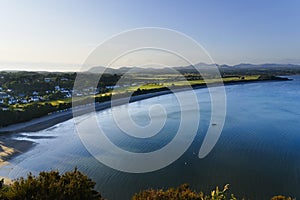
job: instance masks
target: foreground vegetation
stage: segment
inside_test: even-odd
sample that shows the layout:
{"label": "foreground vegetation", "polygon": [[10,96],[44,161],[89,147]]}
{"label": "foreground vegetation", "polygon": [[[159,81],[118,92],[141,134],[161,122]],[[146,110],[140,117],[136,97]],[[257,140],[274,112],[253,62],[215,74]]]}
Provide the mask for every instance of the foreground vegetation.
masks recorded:
{"label": "foreground vegetation", "polygon": [[170,188],[164,191],[165,190],[155,190],[151,189],[149,190],[143,191],[133,196],[132,200],[185,200],[223,200],[227,199],[232,200],[237,200],[232,193],[228,198],[226,193],[228,189],[228,185],[225,185],[223,190],[219,190],[218,186],[215,190],[212,191],[210,195],[206,195],[202,192],[197,192],[190,189],[188,184],[184,184],[176,188]]}
{"label": "foreground vegetation", "polygon": [[80,200],[84,199],[95,200],[103,200],[101,196],[98,192],[94,190],[95,183],[85,175],[75,169],[74,171],[70,172],[60,175],[58,171],[42,172],[37,177],[30,174],[28,175],[27,179],[21,178],[13,182],[13,184],[8,186],[3,184],[3,179],[2,181],[0,195],[0,199],[5,200],[61,200],[65,199],[74,200]]}
{"label": "foreground vegetation", "polygon": [[[150,189],[148,190],[142,191],[136,194],[132,197],[132,200],[237,200],[239,199],[234,196],[235,195],[228,192],[229,188],[228,184],[224,186],[224,188],[220,190],[218,187],[209,194],[208,195],[203,193],[204,192],[197,192],[193,190],[191,190],[188,184],[184,184],[176,188],[170,188],[166,190],[159,189],[159,190]],[[272,200],[296,200],[289,197],[287,197],[279,195],[280,196],[275,196],[270,199]],[[241,199],[244,200],[244,198]]]}
{"label": "foreground vegetation", "polygon": [[[27,178],[21,178],[16,180],[10,185],[3,185],[3,179],[0,183],[0,199],[3,200],[76,200],[104,200],[99,192],[94,190],[95,182],[94,182],[75,168],[74,171],[68,172],[61,175],[58,171],[42,172],[37,176],[29,174]],[[238,200],[233,194],[228,194],[229,184],[225,185],[221,191],[217,186],[208,196],[202,192],[197,192],[191,189],[188,184],[184,184],[176,188],[170,188],[166,190],[158,189],[160,190],[149,189],[135,194],[132,198],[132,200]],[[289,197],[279,196],[275,196],[270,200],[293,200]]]}

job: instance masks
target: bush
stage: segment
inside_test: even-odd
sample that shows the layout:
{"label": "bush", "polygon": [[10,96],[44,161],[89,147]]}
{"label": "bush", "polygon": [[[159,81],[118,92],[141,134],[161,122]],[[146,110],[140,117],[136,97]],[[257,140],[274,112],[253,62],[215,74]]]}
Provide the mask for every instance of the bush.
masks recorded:
{"label": "bush", "polygon": [[[151,189],[142,191],[138,193],[133,196],[132,200],[228,200],[237,200],[237,199],[233,194],[229,195],[228,194],[227,195],[229,187],[228,189],[229,184],[225,185],[223,190],[219,190],[218,186],[216,189],[212,191],[210,195],[205,195],[204,193],[200,192],[199,193],[190,189],[188,184],[184,184],[176,188],[170,188],[164,191],[165,190],[157,190]],[[295,200],[294,198],[282,196],[280,194],[279,196],[275,196],[270,199],[272,200]]]}
{"label": "bush", "polygon": [[[101,197],[100,193],[94,190],[95,183],[85,175],[80,172],[75,167],[74,171],[64,173],[61,176],[58,171],[42,172],[38,176],[28,175],[26,179],[21,178],[13,182],[13,184],[8,186],[4,184],[4,179],[0,180],[0,199],[3,200],[76,200],[105,200]],[[206,195],[202,192],[198,192],[191,190],[188,184],[184,184],[176,188],[170,188],[166,190],[161,189],[157,190],[151,189],[142,191],[136,194],[132,198],[132,200],[228,200],[238,200],[232,194],[228,196],[228,184],[224,186],[223,190],[219,190],[218,187],[209,194],[211,195]],[[295,200],[291,198],[279,195],[271,198],[271,200]]]}
{"label": "bush", "polygon": [[[220,191],[217,186],[216,190],[212,190],[211,195],[205,195],[201,192],[197,193],[197,192],[190,189],[188,184],[184,184],[176,188],[172,188],[165,190],[167,191],[159,190],[155,190],[151,189],[143,191],[134,195],[132,199],[133,200],[223,200],[227,199],[226,196],[226,192],[228,189],[228,185],[225,185],[223,190]],[[236,200],[236,199],[232,194],[229,198],[231,200]]]}
{"label": "bush", "polygon": [[84,199],[95,200],[103,200],[101,196],[98,192],[94,190],[95,183],[85,175],[80,172],[75,168],[75,170],[71,172],[67,172],[64,174],[60,175],[58,171],[42,172],[36,177],[31,174],[30,173],[26,179],[22,178],[17,180],[10,186],[5,186],[1,188],[0,197],[5,200],[41,200],[39,199],[48,200],[61,200],[65,199],[72,200],[80,200]]}
{"label": "bush", "polygon": [[[270,200],[292,200],[292,198],[291,197],[287,197],[280,195],[272,197],[272,199]],[[293,198],[293,200],[294,200],[294,199]]]}

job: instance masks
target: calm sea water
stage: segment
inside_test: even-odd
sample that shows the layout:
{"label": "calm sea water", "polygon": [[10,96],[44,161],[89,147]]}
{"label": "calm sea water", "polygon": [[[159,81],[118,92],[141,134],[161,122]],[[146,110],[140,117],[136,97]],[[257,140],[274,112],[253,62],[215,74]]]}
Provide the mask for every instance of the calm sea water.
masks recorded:
{"label": "calm sea water", "polygon": [[[134,193],[144,189],[177,186],[183,183],[189,183],[193,189],[209,192],[216,186],[221,186],[230,183],[230,192],[235,193],[237,197],[244,197],[254,199],[269,199],[272,195],[282,194],[300,198],[300,80],[300,76],[293,76],[293,81],[275,82],[266,82],[238,85],[226,86],[227,100],[227,115],[225,125],[218,143],[209,155],[203,159],[199,159],[197,155],[210,122],[210,104],[208,91],[204,88],[195,91],[199,99],[201,118],[196,138],[188,150],[174,163],[158,171],[141,174],[134,174],[117,171],[102,164],[92,157],[82,144],[75,129],[74,121],[70,120],[43,131],[32,133],[21,133],[15,138],[35,141],[36,145],[29,151],[13,159],[11,164],[0,169],[0,176],[8,176],[12,178],[23,176],[30,172],[37,173],[43,170],[58,169],[63,172],[77,167],[97,182],[97,188],[105,198],[112,200],[128,200]],[[168,116],[164,129],[157,135],[146,141],[135,139],[126,135],[113,123],[112,112],[108,109],[97,113],[99,123],[105,132],[109,133],[108,137],[117,145],[130,151],[139,152],[146,152],[161,148],[172,140],[177,130],[180,119],[179,105],[174,95],[170,94],[141,101],[113,108],[113,109],[128,110],[132,115],[133,120],[138,124],[143,126],[149,123],[148,109],[154,104],[160,104],[165,107]],[[192,120],[191,123],[199,123]]]}

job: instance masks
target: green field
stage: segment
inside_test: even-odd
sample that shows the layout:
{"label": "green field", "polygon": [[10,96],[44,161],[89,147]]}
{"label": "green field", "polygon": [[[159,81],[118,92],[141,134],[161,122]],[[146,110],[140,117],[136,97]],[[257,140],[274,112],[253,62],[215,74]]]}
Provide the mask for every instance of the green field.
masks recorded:
{"label": "green field", "polygon": [[[161,77],[158,78],[162,78],[159,80],[164,80],[158,83],[157,82],[157,77],[151,78],[153,79],[147,78],[148,82],[149,80],[153,80],[152,84],[151,82],[150,82],[146,84],[144,83],[140,83],[139,85],[126,87],[118,88],[113,90],[112,94],[122,93],[127,92],[132,92],[138,90],[138,89],[143,90],[157,89],[159,88],[177,86],[190,86],[208,83],[218,83],[222,80],[218,79],[220,78],[216,79],[212,78],[205,81],[200,79],[201,80],[181,80],[177,81],[171,80],[170,79],[171,76],[174,80],[175,79],[179,76],[169,75],[164,75],[165,78]],[[242,78],[238,76],[221,78],[224,83],[230,82],[247,81],[251,81],[258,80],[260,76],[258,75],[251,75],[247,76],[241,76],[244,78]],[[140,77],[135,77],[140,80],[142,78]]]}
{"label": "green field", "polygon": [[[147,80],[147,83],[141,82],[137,83],[133,86],[123,87],[117,88],[108,92],[100,94],[81,97],[75,97],[73,100],[79,101],[88,98],[102,97],[112,95],[118,94],[131,93],[138,90],[138,89],[143,90],[150,90],[169,87],[182,87],[187,86],[202,85],[206,83],[218,83],[222,80],[213,78],[205,81],[200,79],[201,80],[175,80],[179,79],[178,75],[169,74],[171,75],[165,74],[167,75],[160,75],[156,77],[149,77],[137,76],[131,81],[138,80],[143,80],[141,79]],[[72,102],[72,98],[66,98],[68,99],[56,100],[52,100],[43,102],[33,103],[35,102],[24,104],[18,104],[10,106],[14,110],[23,110],[27,107],[34,104],[43,105],[47,103],[53,106],[57,107],[61,104],[68,104]],[[224,83],[230,82],[249,81],[259,80],[260,75],[250,75],[248,76],[244,76],[242,78],[238,76],[221,78]]]}

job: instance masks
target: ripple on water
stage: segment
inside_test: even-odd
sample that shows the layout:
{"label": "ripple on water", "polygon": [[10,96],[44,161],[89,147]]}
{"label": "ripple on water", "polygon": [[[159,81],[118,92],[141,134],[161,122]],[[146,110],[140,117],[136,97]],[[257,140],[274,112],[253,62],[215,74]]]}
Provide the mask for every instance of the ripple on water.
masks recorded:
{"label": "ripple on water", "polygon": [[[222,134],[217,144],[210,154],[203,159],[197,159],[198,152],[209,125],[210,111],[209,95],[205,89],[196,91],[199,101],[201,119],[198,133],[195,140],[186,153],[170,166],[152,173],[140,174],[132,174],[120,172],[109,168],[95,160],[84,147],[76,133],[74,124],[72,120],[60,124],[46,130],[35,133],[22,133],[23,137],[33,140],[38,144],[31,150],[13,159],[11,166],[1,169],[0,174],[9,172],[9,176],[13,178],[23,176],[30,171],[38,172],[42,170],[57,169],[64,171],[72,169],[76,166],[97,182],[97,187],[107,199],[128,199],[134,193],[142,189],[175,186],[188,181],[193,188],[203,190],[207,192],[215,187],[230,183],[232,193],[236,193],[239,197],[243,196],[253,199],[266,199],[278,193],[300,197],[300,135],[299,131],[300,125],[300,107],[299,103],[300,95],[299,89],[300,77],[295,77],[295,81],[259,83],[226,86],[228,106],[226,121]],[[168,117],[166,125],[162,132],[148,141],[135,140],[121,133],[117,126],[112,124],[112,113],[110,109],[98,113],[98,120],[104,130],[109,133],[109,137],[115,143],[128,150],[143,152],[159,148],[168,143],[174,136],[178,128],[180,112],[174,96],[170,94],[145,100],[120,107],[116,107],[113,109],[122,109],[129,108],[137,121],[141,120],[141,126],[149,122],[148,108],[154,104],[163,104],[167,111]],[[186,110],[193,112],[193,108],[187,106]],[[90,116],[86,115],[80,119],[84,120]],[[195,123],[192,119],[190,123]]]}

